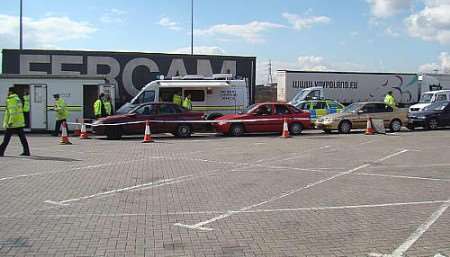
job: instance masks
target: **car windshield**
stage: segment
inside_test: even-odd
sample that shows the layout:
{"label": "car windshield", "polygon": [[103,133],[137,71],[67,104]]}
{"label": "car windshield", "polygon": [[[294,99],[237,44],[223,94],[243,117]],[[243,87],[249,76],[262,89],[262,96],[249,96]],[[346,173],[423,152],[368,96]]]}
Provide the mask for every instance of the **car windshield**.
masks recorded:
{"label": "car windshield", "polygon": [[346,107],[341,111],[345,113],[350,113],[355,111],[361,108],[364,104],[360,103],[355,103],[353,104],[352,104]]}
{"label": "car windshield", "polygon": [[424,110],[429,111],[439,111],[444,110],[449,103],[450,102],[437,102],[439,103],[435,103],[428,106],[424,108]]}
{"label": "car windshield", "polygon": [[308,93],[309,95],[310,91],[311,90],[301,90],[301,91],[297,93],[297,95],[293,98],[291,102],[295,104],[298,102],[299,102],[305,99]]}
{"label": "car windshield", "polygon": [[427,94],[423,94],[421,98],[420,103],[431,103],[431,99],[432,100],[434,94],[430,93],[425,93]]}

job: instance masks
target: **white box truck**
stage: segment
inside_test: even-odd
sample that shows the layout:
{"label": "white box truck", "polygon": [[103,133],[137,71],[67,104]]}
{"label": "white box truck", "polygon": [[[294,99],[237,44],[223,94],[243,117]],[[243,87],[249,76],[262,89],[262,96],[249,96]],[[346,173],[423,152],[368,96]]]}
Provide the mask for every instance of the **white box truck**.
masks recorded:
{"label": "white box truck", "polygon": [[[50,75],[27,75],[5,74],[0,74],[0,117],[2,121],[5,110],[6,100],[9,87],[14,87],[18,93],[19,97],[23,97],[25,91],[28,91],[30,96],[30,125],[29,130],[34,131],[50,131],[54,129],[55,123],[55,113],[53,109],[54,100],[52,95],[59,94],[61,98],[65,100],[70,114],[68,121],[74,121],[84,118],[94,118],[93,109],[93,104],[99,93],[104,93],[110,95],[114,100],[115,89],[114,85],[108,84],[105,76],[72,76]],[[76,127],[69,125],[69,129],[72,130]],[[1,125],[0,130],[5,130]]]}
{"label": "white box truck", "polygon": [[355,102],[368,101],[383,101],[387,92],[392,91],[396,99],[400,106],[408,106],[418,102],[422,93],[427,91],[440,89],[439,81],[429,76],[421,76],[411,73],[370,73],[348,72],[319,72],[301,71],[277,70],[278,81],[277,94],[279,101],[284,101],[294,103],[313,98],[324,98],[336,100],[344,104],[350,104]]}
{"label": "white box truck", "polygon": [[192,110],[206,113],[207,119],[213,119],[231,113],[238,113],[242,111],[249,105],[248,100],[248,89],[246,81],[233,79],[231,74],[216,74],[211,77],[204,77],[196,75],[190,75],[183,77],[178,77],[171,80],[159,80],[153,81],[143,87],[139,93],[129,102],[118,109],[117,113],[126,113],[139,104],[151,102],[171,102],[175,93],[183,97],[191,95],[192,105]]}

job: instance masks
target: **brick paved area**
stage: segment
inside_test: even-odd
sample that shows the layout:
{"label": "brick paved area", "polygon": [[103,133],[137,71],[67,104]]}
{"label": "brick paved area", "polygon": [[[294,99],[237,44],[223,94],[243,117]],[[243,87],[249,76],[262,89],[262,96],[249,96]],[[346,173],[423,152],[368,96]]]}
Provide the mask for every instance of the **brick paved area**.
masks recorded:
{"label": "brick paved area", "polygon": [[154,144],[141,144],[139,139],[130,138],[120,141],[108,141],[100,139],[84,140],[72,139],[74,146],[60,146],[55,138],[34,135],[30,137],[33,158],[15,158],[20,152],[17,139],[12,142],[5,158],[0,159],[0,256],[81,256],[85,257],[102,256],[271,256],[429,256],[450,255],[450,140],[449,130],[430,132],[401,133],[387,136],[343,135],[326,135],[310,132],[298,137],[282,139],[275,135],[232,138],[203,135],[184,140],[169,138],[157,138]]}

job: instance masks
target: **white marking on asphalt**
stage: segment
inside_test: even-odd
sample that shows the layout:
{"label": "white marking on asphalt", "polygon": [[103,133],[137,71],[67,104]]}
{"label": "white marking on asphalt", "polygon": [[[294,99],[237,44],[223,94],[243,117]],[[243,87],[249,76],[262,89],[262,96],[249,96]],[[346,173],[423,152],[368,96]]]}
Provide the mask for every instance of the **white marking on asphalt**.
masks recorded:
{"label": "white marking on asphalt", "polygon": [[374,176],[385,177],[394,178],[409,179],[422,180],[435,181],[450,182],[450,179],[446,179],[430,178],[425,177],[409,176],[396,175],[382,174],[364,173],[358,173],[353,175],[364,176]]}
{"label": "white marking on asphalt", "polygon": [[440,217],[450,206],[450,198],[449,200],[439,207],[424,223],[419,226],[415,232],[411,234],[409,238],[401,245],[391,254],[394,257],[402,257],[411,246],[430,228]]}
{"label": "white marking on asphalt", "polygon": [[360,146],[365,145],[370,144],[375,142],[375,140],[370,140],[372,141],[363,142],[358,145],[362,145]]}
{"label": "white marking on asphalt", "polygon": [[327,145],[314,150],[315,149],[311,150],[305,151],[293,153],[287,154],[290,155],[294,155],[293,157],[283,158],[279,159],[281,158],[279,156],[270,158],[262,159],[255,161],[255,163],[260,163],[276,161],[278,162],[281,161],[285,161],[299,158],[304,156],[301,154],[309,153],[312,151],[322,150],[327,149],[332,147],[328,145]]}
{"label": "white marking on asphalt", "polygon": [[422,224],[408,237],[404,243],[403,243],[396,249],[390,254],[386,255],[386,254],[371,253],[370,256],[389,257],[403,257],[406,252],[414,245],[417,240],[421,238],[424,233],[428,231],[431,226],[441,217],[450,206],[450,199],[448,199]]}
{"label": "white marking on asphalt", "polygon": [[167,179],[155,181],[148,183],[113,190],[94,194],[66,200],[59,201],[47,200],[44,202],[46,203],[64,206],[69,205],[69,203],[95,198],[127,191],[137,190],[138,189],[147,188],[151,186],[155,187],[156,186],[166,185],[168,184],[179,183],[189,179],[193,177],[193,175],[187,175],[189,176],[185,176],[169,179]]}
{"label": "white marking on asphalt", "polygon": [[[236,211],[229,211],[221,215],[217,216],[205,221],[192,225],[188,225],[179,223],[173,225],[191,229],[195,229],[205,231],[209,231],[213,229],[208,228],[204,228],[203,226],[211,223],[231,216],[240,212],[246,211],[268,203],[278,200],[282,199],[291,195],[310,188],[335,179],[355,172],[370,166],[372,164],[365,164],[344,172],[342,172],[327,178],[325,178],[309,184],[300,188],[295,189],[281,195],[273,197],[265,201],[248,206],[242,208]],[[408,152],[406,149],[387,156],[377,160],[374,162],[381,162],[402,154]]]}
{"label": "white marking on asphalt", "polygon": [[123,162],[108,163],[100,164],[74,168],[70,169],[57,171],[43,172],[33,173],[20,175],[1,178],[0,177],[0,181],[14,180],[15,179],[28,177],[41,176],[54,174],[72,172],[76,171],[92,169],[97,168],[112,166],[119,165],[127,164],[146,160],[147,159],[135,159],[137,160],[121,161]]}

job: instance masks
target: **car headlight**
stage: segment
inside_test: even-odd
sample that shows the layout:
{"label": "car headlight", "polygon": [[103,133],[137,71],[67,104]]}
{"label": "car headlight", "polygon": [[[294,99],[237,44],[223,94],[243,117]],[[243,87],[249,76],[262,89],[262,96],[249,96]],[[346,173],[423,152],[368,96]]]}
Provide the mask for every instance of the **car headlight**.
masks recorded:
{"label": "car headlight", "polygon": [[223,121],[219,122],[218,121],[218,125],[222,126],[227,124],[227,122]]}
{"label": "car headlight", "polygon": [[424,116],[420,116],[416,118],[423,120],[424,120],[428,117]]}

